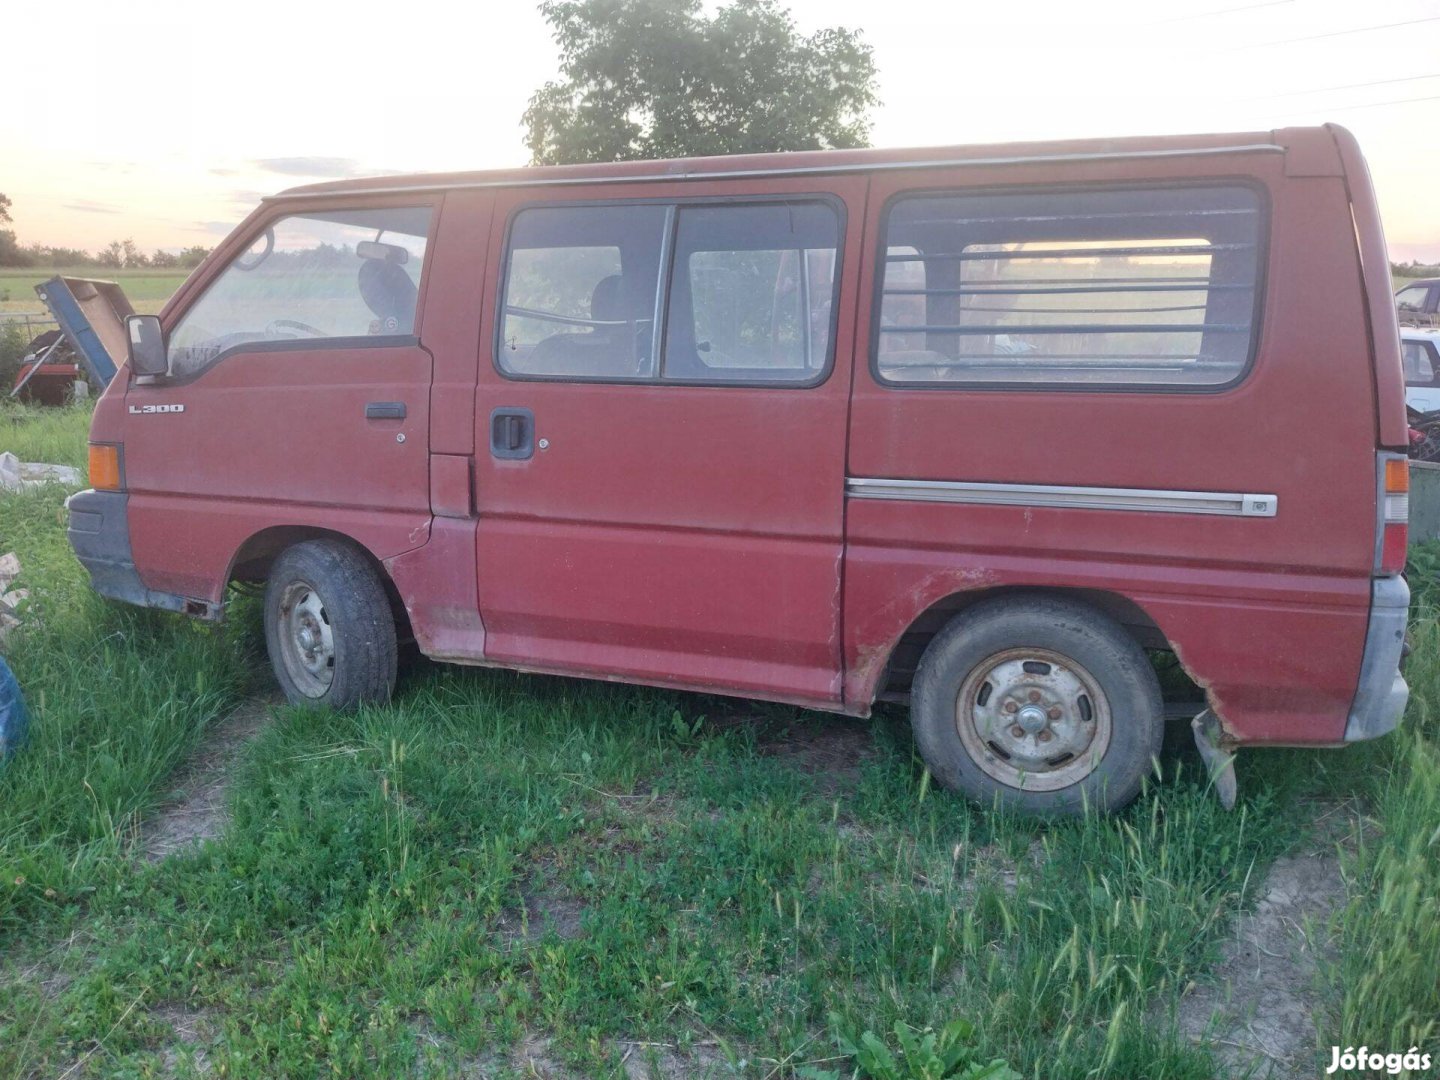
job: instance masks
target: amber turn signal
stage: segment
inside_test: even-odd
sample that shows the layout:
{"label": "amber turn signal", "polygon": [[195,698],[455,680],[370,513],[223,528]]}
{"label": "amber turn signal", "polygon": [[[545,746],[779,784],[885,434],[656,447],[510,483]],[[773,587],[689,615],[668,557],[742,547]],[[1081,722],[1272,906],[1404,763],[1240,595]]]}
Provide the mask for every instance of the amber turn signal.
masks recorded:
{"label": "amber turn signal", "polygon": [[92,488],[98,490],[121,491],[120,446],[113,444],[89,444],[89,478]]}
{"label": "amber turn signal", "polygon": [[1385,492],[1389,494],[1404,493],[1409,491],[1409,463],[1407,459],[1391,457],[1385,460]]}

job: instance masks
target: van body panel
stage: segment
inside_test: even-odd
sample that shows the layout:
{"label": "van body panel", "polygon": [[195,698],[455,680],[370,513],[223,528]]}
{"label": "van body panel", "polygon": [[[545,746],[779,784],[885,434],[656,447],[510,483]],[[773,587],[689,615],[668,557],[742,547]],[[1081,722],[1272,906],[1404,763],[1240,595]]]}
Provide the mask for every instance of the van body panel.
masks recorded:
{"label": "van body panel", "polygon": [[[225,588],[244,544],[268,530],[324,531],[356,542],[379,562],[426,544],[432,519],[427,511],[402,511],[267,501],[244,503],[231,499],[206,499],[150,493],[131,493],[129,501],[129,528],[135,563],[145,586],[151,590],[218,603],[224,599]],[[178,534],[173,525],[178,518],[187,521],[185,532]]]}
{"label": "van body panel", "polygon": [[478,588],[474,555],[476,523],[474,519],[437,516],[432,523],[426,543],[382,560],[403,606],[418,648],[431,659],[474,663],[485,656],[485,627],[478,608]]}
{"label": "van body panel", "polygon": [[482,298],[488,285],[487,249],[494,195],[481,191],[451,192],[445,199],[434,246],[430,254],[430,283],[425,298],[424,345],[434,358],[434,374],[431,391],[430,449],[433,454],[470,455],[475,452],[475,402]]}
{"label": "van body panel", "polygon": [[[1117,183],[1134,186],[1228,182],[1238,173],[1264,185],[1269,223],[1260,334],[1249,370],[1236,385],[1222,390],[936,387],[895,388],[857,364],[847,474],[854,477],[1274,495],[1275,517],[958,505],[851,499],[847,514],[846,611],[847,702],[873,699],[897,637],[935,601],[966,589],[1049,585],[1104,590],[1136,602],[1167,634],[1193,678],[1210,690],[1212,707],[1235,735],[1268,742],[1336,742],[1343,734],[1366,632],[1375,541],[1374,388],[1367,336],[1363,297],[1346,274],[1309,274],[1312,267],[1356,265],[1347,192],[1340,176],[1286,178],[1284,157],[1259,153],[1252,157],[1077,166],[1068,169],[942,170],[874,177],[862,295],[875,296],[887,201],[910,192]],[[877,307],[862,308],[857,340],[870,343]]]}
{"label": "van body panel", "polygon": [[[707,385],[518,379],[503,375],[495,361],[497,289],[488,290],[476,422],[479,589],[488,660],[696,687],[762,694],[831,707],[840,704],[840,583],[846,421],[865,179],[842,179],[715,183],[702,192],[707,204],[768,197],[831,200],[842,218],[841,277],[832,369],[819,386]],[[614,198],[613,192],[579,187],[558,192],[504,192],[497,199],[490,249],[502,253],[508,220],[527,205],[583,204]],[[530,411],[536,450],[522,461],[489,452],[491,413],[496,409]],[[648,183],[625,194],[641,200],[693,200],[693,187]]]}
{"label": "van body panel", "polygon": [[447,192],[466,189],[536,189],[576,185],[600,186],[624,181],[624,189],[614,189],[622,198],[637,194],[641,185],[663,180],[689,181],[693,195],[696,182],[732,182],[748,174],[773,178],[785,185],[800,172],[823,176],[848,172],[864,175],[941,160],[952,161],[977,170],[994,168],[993,163],[1028,159],[1050,164],[1089,159],[1113,159],[1123,173],[1129,163],[1166,155],[1188,163],[1180,171],[1209,154],[1227,155],[1238,147],[1267,146],[1279,156],[1284,149],[1269,130],[1233,133],[1099,138],[956,146],[852,149],[745,154],[652,161],[629,161],[523,167],[513,169],[370,177],[300,185],[271,197],[274,201],[322,199],[370,193],[369,197],[387,197],[396,191]]}
{"label": "van body panel", "polygon": [[1377,400],[1378,443],[1383,447],[1401,452],[1408,448],[1408,423],[1404,402],[1404,375],[1399,343],[1399,329],[1388,256],[1377,200],[1369,171],[1353,134],[1343,127],[1332,124],[1325,127],[1334,139],[1344,168],[1348,193],[1352,208],[1360,271],[1368,312],[1370,345]]}
{"label": "van body panel", "polygon": [[874,699],[898,640],[927,609],[957,594],[983,590],[1060,587],[1124,597],[1154,621],[1236,738],[1272,743],[1341,742],[1356,682],[1367,626],[1371,580],[1293,569],[1270,569],[1245,561],[1175,560],[1176,547],[1208,549],[1210,539],[1250,524],[1273,534],[1278,520],[1108,511],[897,503],[852,499],[847,512],[846,604],[846,701],[855,707]]}
{"label": "van body panel", "polygon": [[[422,273],[416,293],[413,336],[308,340],[301,334],[289,340],[234,346],[184,378],[130,380],[124,394],[124,452],[130,533],[137,571],[148,589],[219,602],[241,545],[266,529],[288,527],[323,529],[351,538],[381,560],[424,543],[430,526],[429,406],[433,361],[421,343],[430,275]],[[169,333],[241,253],[295,208],[265,207],[221,246],[226,256],[207,261],[166,307],[161,321]],[[323,209],[337,212],[418,206],[431,210],[429,242],[432,252],[440,218],[438,197],[356,201],[339,197]],[[400,415],[369,415],[376,406],[399,407]]]}

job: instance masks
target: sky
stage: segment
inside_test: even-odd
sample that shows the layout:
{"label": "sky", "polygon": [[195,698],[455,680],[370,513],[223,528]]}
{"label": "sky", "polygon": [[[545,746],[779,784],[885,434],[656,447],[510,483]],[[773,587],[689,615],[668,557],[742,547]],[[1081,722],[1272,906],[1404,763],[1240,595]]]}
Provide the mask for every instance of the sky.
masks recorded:
{"label": "sky", "polygon": [[[558,50],[531,0],[410,0],[406,3],[201,0],[71,0],[10,5],[3,20],[7,49],[7,102],[0,114],[0,191],[10,196],[20,241],[92,248],[130,236],[144,250],[215,244],[267,193],[315,180],[378,173],[509,167],[527,162],[520,117],[531,93],[556,72]],[[1037,139],[1257,130],[1335,121],[1355,131],[1375,178],[1392,259],[1440,262],[1440,0],[1095,0],[981,4],[971,0],[790,0],[789,8],[803,33],[838,24],[860,30],[874,50],[882,105],[873,113],[872,143],[882,147],[954,145]]]}

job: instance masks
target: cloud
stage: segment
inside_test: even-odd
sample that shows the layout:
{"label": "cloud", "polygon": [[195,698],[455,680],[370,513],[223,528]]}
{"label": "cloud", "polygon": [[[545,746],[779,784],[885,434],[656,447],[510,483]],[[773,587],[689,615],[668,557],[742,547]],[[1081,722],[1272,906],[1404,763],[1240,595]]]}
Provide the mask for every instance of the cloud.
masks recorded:
{"label": "cloud", "polygon": [[339,179],[354,177],[362,172],[358,162],[351,158],[316,156],[301,156],[257,159],[252,163],[261,170],[283,175],[310,178]]}
{"label": "cloud", "polygon": [[102,214],[117,214],[122,212],[120,208],[109,204],[85,200],[77,200],[76,202],[64,204],[64,208],[77,211]]}
{"label": "cloud", "polygon": [[238,174],[239,170],[228,168],[215,167],[208,170],[210,174],[221,177],[230,177]]}
{"label": "cloud", "polygon": [[187,231],[196,231],[219,236],[224,236],[233,231],[237,223],[233,221],[203,221],[187,227]]}
{"label": "cloud", "polygon": [[230,202],[248,208],[252,207],[260,202],[266,197],[267,193],[253,190],[235,190],[230,193]]}

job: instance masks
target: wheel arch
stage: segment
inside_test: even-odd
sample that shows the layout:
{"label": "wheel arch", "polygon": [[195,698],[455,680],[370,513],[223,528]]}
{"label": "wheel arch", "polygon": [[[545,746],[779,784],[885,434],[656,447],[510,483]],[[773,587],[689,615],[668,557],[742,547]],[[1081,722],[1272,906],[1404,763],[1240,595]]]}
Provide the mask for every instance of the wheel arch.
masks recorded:
{"label": "wheel arch", "polygon": [[396,621],[397,634],[404,640],[411,638],[409,618],[399,592],[385,564],[364,544],[341,531],[308,525],[273,525],[255,532],[243,542],[232,557],[225,579],[227,583],[263,584],[268,579],[270,570],[278,556],[289,548],[308,541],[322,540],[341,543],[359,552],[378,577],[384,588]]}
{"label": "wheel arch", "polygon": [[956,615],[979,603],[1002,597],[1040,596],[1065,598],[1079,602],[1112,618],[1145,650],[1174,651],[1171,643],[1156,621],[1142,606],[1123,594],[1107,590],[1060,586],[999,585],[990,587],[954,591],[935,600],[916,615],[893,643],[868,695],[869,702],[905,700],[919,659],[934,636]]}

